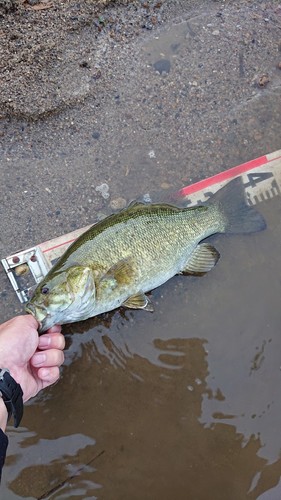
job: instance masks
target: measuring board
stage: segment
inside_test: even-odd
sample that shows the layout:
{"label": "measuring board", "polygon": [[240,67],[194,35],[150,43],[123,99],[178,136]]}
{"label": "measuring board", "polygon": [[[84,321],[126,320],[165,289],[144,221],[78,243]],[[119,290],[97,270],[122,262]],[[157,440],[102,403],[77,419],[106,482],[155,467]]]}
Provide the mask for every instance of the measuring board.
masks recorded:
{"label": "measuring board", "polygon": [[[208,198],[232,179],[241,176],[245,190],[245,197],[249,205],[253,205],[271,198],[277,195],[281,195],[281,149],[273,153],[265,155],[198,182],[183,188],[172,196],[173,201],[181,200],[185,206],[191,206],[205,202]],[[28,301],[34,287],[41,281],[57,260],[65,251],[81,234],[91,227],[87,226],[51,240],[41,243],[26,250],[20,251],[1,260],[3,266],[20,302],[24,303]]]}

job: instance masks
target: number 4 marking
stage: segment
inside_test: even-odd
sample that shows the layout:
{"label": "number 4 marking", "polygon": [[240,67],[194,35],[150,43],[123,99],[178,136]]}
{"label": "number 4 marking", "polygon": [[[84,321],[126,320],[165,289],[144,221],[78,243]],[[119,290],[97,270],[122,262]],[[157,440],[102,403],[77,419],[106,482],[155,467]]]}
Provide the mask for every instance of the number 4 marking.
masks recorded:
{"label": "number 4 marking", "polygon": [[245,187],[250,187],[254,188],[257,184],[263,181],[272,177],[273,177],[273,173],[271,172],[262,172],[258,173],[251,173],[247,174],[247,175],[249,182],[245,183],[244,186]]}

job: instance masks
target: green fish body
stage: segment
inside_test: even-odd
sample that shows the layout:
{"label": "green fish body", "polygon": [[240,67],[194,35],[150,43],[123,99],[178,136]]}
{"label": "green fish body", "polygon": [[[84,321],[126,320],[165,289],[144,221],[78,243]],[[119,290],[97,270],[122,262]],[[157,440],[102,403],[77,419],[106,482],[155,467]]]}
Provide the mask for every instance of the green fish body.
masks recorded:
{"label": "green fish body", "polygon": [[40,333],[54,325],[79,321],[115,309],[122,305],[126,307],[153,310],[152,305],[145,294],[164,283],[175,275],[182,272],[201,274],[210,270],[217,262],[220,254],[209,244],[201,241],[214,233],[248,233],[265,229],[265,220],[256,210],[245,203],[243,186],[240,178],[236,178],[220,190],[205,205],[188,208],[182,208],[165,204],[149,204],[135,203],[116,214],[110,216],[93,226],[74,242],[37,287],[25,310],[35,316],[41,325]]}

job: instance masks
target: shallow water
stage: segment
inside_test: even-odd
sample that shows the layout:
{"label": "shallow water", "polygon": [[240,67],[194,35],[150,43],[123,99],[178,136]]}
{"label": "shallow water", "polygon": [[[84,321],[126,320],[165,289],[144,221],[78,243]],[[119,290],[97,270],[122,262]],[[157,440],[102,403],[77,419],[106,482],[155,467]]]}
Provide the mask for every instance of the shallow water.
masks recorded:
{"label": "shallow water", "polygon": [[[13,500],[20,498],[127,500],[149,499],[206,500],[278,500],[281,496],[280,382],[281,378],[280,339],[281,198],[277,197],[258,206],[267,220],[268,228],[262,233],[243,236],[219,236],[211,239],[221,255],[218,265],[207,275],[201,278],[178,276],[150,294],[156,309],[154,313],[121,309],[99,317],[63,328],[67,338],[66,360],[60,382],[42,393],[26,407],[22,426],[16,431],[9,427],[10,445],[2,483],[3,498]],[[169,120],[172,107],[181,107],[192,122],[192,110],[188,114],[185,100],[179,105],[173,89],[179,89],[180,68],[172,78],[172,71],[156,86],[169,111],[165,117],[153,100],[154,112],[141,121],[149,129],[145,139],[141,134],[133,157],[134,143],[130,135],[125,147],[120,149],[120,166],[128,155],[134,167],[124,182],[112,171],[110,181],[126,199],[132,193],[145,194],[151,178],[151,191],[160,189],[163,179],[169,188],[178,188],[192,179],[210,174],[217,161],[219,169],[229,161],[231,166],[246,159],[241,144],[255,157],[259,146],[263,153],[277,149],[280,138],[276,124],[280,119],[276,103],[281,96],[277,86],[269,90],[266,97],[257,95],[244,106],[239,102],[223,100],[225,82],[212,71],[211,92],[217,92],[221,107],[216,116],[220,118],[220,137],[217,129],[198,132],[204,121],[192,130],[186,121],[179,118],[177,129]],[[163,32],[161,49],[172,62],[172,67],[181,66],[188,51],[196,51],[201,40],[193,34],[201,30],[202,20],[199,16],[193,23],[177,25]],[[159,39],[151,40],[141,48],[142,61],[150,67],[162,57],[158,45]],[[179,143],[168,144],[169,130],[165,129],[160,150],[152,157],[159,139],[157,126],[171,125],[172,140],[178,134]],[[198,85],[204,95],[206,82],[195,86],[195,75],[182,93],[187,92],[191,102]],[[8,291],[3,319],[18,307]],[[130,86],[125,97],[129,105],[137,101]],[[77,164],[81,169],[89,151],[82,154],[83,142]],[[178,146],[186,133],[192,150]],[[39,237],[35,219],[33,230],[22,238]],[[108,145],[102,144],[97,154],[106,157]],[[201,164],[195,168],[200,142],[202,149]],[[227,125],[229,119],[238,121],[237,129]],[[203,110],[193,110],[198,120]],[[171,157],[178,159],[171,170]],[[205,104],[207,114],[215,112]],[[188,166],[182,160],[190,154]],[[122,113],[122,103],[114,113]],[[210,153],[213,167],[207,162]],[[111,144],[113,154],[118,145]],[[62,168],[58,156],[54,161]],[[207,46],[208,37],[200,43]],[[228,105],[232,116],[227,118]],[[31,159],[21,159],[23,165]],[[102,169],[99,182],[104,179]],[[214,68],[220,63],[214,59]],[[205,54],[207,64],[210,56]]]}
{"label": "shallow water", "polygon": [[[32,498],[43,498],[46,493],[54,489],[46,498],[181,498],[212,499],[223,499],[264,498],[261,493],[277,486],[281,472],[280,449],[280,324],[280,281],[281,199],[276,198],[259,206],[268,223],[267,231],[249,236],[217,237],[213,239],[222,256],[215,269],[203,278],[176,277],[152,293],[155,310],[153,314],[137,311],[121,310],[66,328],[68,346],[62,380],[27,407],[20,432],[11,432],[9,456],[3,479],[9,482],[9,489],[21,496],[29,496],[32,482]],[[278,490],[274,491],[274,498],[279,498]]]}

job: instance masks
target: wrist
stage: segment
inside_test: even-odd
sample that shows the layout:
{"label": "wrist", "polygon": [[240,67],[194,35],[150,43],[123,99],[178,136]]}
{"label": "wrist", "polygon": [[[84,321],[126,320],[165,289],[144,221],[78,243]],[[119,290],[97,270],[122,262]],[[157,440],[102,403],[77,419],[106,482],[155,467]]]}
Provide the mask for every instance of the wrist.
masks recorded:
{"label": "wrist", "polygon": [[12,415],[14,418],[14,426],[17,427],[19,426],[23,413],[23,392],[20,385],[14,379],[10,374],[9,370],[5,368],[6,369],[0,369],[0,393],[2,401],[6,407],[8,416],[8,421]]}
{"label": "wrist", "polygon": [[2,398],[0,396],[0,428],[5,432],[6,427],[8,418],[8,412],[5,404]]}

